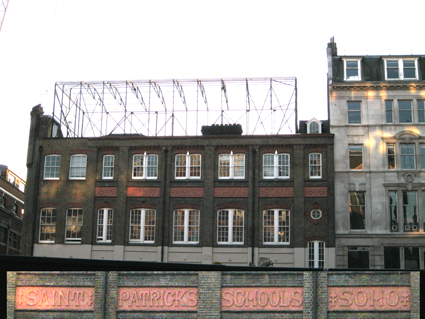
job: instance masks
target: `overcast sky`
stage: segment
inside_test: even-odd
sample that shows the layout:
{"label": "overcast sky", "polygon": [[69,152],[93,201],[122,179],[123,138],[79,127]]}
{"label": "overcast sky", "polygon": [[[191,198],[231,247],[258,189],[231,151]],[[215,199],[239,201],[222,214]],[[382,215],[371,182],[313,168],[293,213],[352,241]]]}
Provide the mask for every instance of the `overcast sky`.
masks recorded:
{"label": "overcast sky", "polygon": [[10,0],[0,36],[0,74],[1,138],[0,161],[23,178],[26,178],[26,157],[31,107],[41,103],[46,114],[52,114],[54,82],[62,81],[173,79],[268,77],[297,77],[299,118],[307,120],[311,118],[327,119],[326,83],[327,67],[326,46],[333,35],[340,55],[425,54],[425,42],[423,37],[424,1],[413,1],[398,3],[383,1],[239,1],[229,0],[225,1],[95,0]]}

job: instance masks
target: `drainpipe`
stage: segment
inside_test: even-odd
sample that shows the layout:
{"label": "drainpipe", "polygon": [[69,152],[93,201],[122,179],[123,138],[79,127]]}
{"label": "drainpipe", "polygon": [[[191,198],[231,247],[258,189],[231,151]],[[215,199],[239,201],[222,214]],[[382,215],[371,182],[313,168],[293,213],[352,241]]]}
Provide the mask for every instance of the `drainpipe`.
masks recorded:
{"label": "drainpipe", "polygon": [[163,199],[162,220],[162,225],[161,254],[161,262],[165,261],[164,260],[164,250],[165,230],[165,226],[166,206],[166,199],[167,179],[167,167],[168,167],[167,163],[168,159],[167,156],[168,152],[168,148],[165,147],[163,150],[164,154],[164,168],[163,172],[164,178],[162,197]]}
{"label": "drainpipe", "polygon": [[256,199],[255,192],[256,187],[255,183],[255,179],[257,171],[256,169],[255,160],[257,151],[255,147],[252,150],[252,160],[253,166],[252,164],[253,169],[252,186],[252,190],[251,194],[252,200],[252,214],[251,232],[252,250],[251,265],[254,266],[255,258],[255,229],[254,225],[255,223],[255,197]]}
{"label": "drainpipe", "polygon": [[39,191],[39,187],[40,179],[39,181],[40,176],[41,164],[41,155],[43,151],[43,146],[39,146],[38,151],[39,151],[38,156],[38,161],[36,174],[35,181],[36,181],[35,186],[35,197],[33,211],[34,220],[32,224],[32,230],[31,249],[30,256],[33,256],[34,246],[35,241],[34,238],[36,232],[37,214],[38,199]]}

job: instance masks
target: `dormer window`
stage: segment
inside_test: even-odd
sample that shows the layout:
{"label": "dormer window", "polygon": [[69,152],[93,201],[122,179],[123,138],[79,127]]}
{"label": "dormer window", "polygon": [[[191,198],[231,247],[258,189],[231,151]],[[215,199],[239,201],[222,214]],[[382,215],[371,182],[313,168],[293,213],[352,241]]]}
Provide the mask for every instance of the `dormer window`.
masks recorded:
{"label": "dormer window", "polygon": [[417,59],[407,58],[403,59],[403,58],[397,59],[384,59],[385,67],[385,80],[418,80],[417,63]]}
{"label": "dormer window", "polygon": [[361,79],[361,66],[360,59],[346,59],[348,60],[344,60],[344,80],[347,81],[360,81]]}
{"label": "dormer window", "polygon": [[319,121],[315,119],[311,119],[307,124],[307,133],[310,134],[320,134],[322,133],[321,126],[322,126],[320,121]]}

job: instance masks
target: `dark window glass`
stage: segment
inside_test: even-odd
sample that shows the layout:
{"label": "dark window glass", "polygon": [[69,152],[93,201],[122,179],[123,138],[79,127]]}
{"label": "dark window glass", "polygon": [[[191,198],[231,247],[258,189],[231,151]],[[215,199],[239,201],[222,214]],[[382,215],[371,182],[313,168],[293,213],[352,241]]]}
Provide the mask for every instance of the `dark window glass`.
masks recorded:
{"label": "dark window glass", "polygon": [[0,227],[0,242],[5,244],[7,239],[7,229],[6,229],[2,227]]}
{"label": "dark window glass", "polygon": [[365,229],[365,196],[364,192],[351,192],[349,193],[350,201],[349,205],[350,215],[350,229],[357,230]]}
{"label": "dark window glass", "polygon": [[390,213],[391,231],[393,232],[397,232],[398,230],[398,224],[397,205],[397,192],[395,191],[390,191],[389,194],[389,205]]}
{"label": "dark window glass", "polygon": [[387,78],[390,79],[398,79],[399,77],[398,61],[387,61]]}
{"label": "dark window glass", "polygon": [[16,250],[18,247],[18,235],[16,233],[10,232],[9,239],[9,247],[15,248]]}
{"label": "dark window glass", "polygon": [[405,269],[419,269],[419,248],[417,247],[406,247],[404,248],[405,260]]}
{"label": "dark window glass", "polygon": [[409,60],[403,60],[403,65],[404,79],[412,79],[416,78],[416,72],[415,61]]}
{"label": "dark window glass", "polygon": [[418,108],[418,122],[422,123],[425,122],[425,104],[423,100],[419,100],[418,102],[417,100]]}
{"label": "dark window glass", "polygon": [[403,217],[404,231],[407,232],[417,232],[419,227],[418,227],[417,204],[417,195],[416,191],[403,191]]}
{"label": "dark window glass", "polygon": [[399,122],[402,123],[412,123],[412,105],[411,101],[398,101],[399,109]]}
{"label": "dark window glass", "polygon": [[390,144],[387,146],[388,164],[388,169],[395,169],[396,165],[395,164],[395,146],[394,144]]}
{"label": "dark window glass", "polygon": [[400,147],[401,167],[403,169],[415,169],[415,145],[413,144],[401,144]]}
{"label": "dark window glass", "polygon": [[420,155],[421,169],[425,169],[425,144],[421,144],[420,147]]}
{"label": "dark window glass", "polygon": [[357,124],[361,123],[361,107],[360,102],[356,102],[351,101],[347,102],[348,106],[348,123],[351,124]]}
{"label": "dark window glass", "polygon": [[367,250],[360,250],[356,247],[349,247],[348,254],[348,268],[369,268],[369,251]]}
{"label": "dark window glass", "polygon": [[393,101],[385,101],[386,115],[386,123],[393,123]]}
{"label": "dark window glass", "polygon": [[384,247],[384,267],[387,269],[400,269],[400,251],[399,247]]}

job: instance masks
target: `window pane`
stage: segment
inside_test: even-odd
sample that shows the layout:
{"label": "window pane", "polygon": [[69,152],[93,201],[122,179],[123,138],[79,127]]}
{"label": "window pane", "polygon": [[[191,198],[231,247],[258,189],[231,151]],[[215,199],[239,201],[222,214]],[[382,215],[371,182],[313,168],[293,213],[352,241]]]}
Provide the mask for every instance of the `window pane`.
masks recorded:
{"label": "window pane", "polygon": [[412,123],[412,105],[411,101],[398,101],[399,109],[399,122],[402,123]]}
{"label": "window pane", "polygon": [[414,150],[415,145],[413,144],[400,144],[401,162],[401,168],[404,169],[414,169],[415,167],[415,148]]}
{"label": "window pane", "polygon": [[176,172],[176,177],[186,177],[186,155],[176,155],[175,161],[176,160],[175,164]]}
{"label": "window pane", "polygon": [[395,191],[390,191],[389,194],[389,205],[390,215],[391,231],[396,232],[398,231],[398,224],[397,205],[397,192]]}
{"label": "window pane", "polygon": [[385,269],[400,269],[400,248],[398,247],[384,247],[384,265]]}
{"label": "window pane", "polygon": [[312,134],[318,134],[319,132],[319,124],[316,122],[311,122],[309,125],[309,133]]}
{"label": "window pane", "polygon": [[114,161],[114,155],[105,155],[103,158],[103,178],[111,178],[113,177]]}
{"label": "window pane", "polygon": [[278,176],[281,177],[289,177],[289,154],[278,154]]}
{"label": "window pane", "polygon": [[133,156],[133,177],[143,177],[144,155],[140,154],[137,154]]}
{"label": "window pane", "polygon": [[423,100],[419,100],[417,101],[418,107],[418,122],[422,123],[425,122],[425,107],[424,102]]}
{"label": "window pane", "polygon": [[190,155],[190,177],[200,177],[201,175],[201,155],[195,154],[194,155]]}
{"label": "window pane", "polygon": [[420,157],[421,165],[421,169],[425,169],[425,144],[421,144],[420,147]]}
{"label": "window pane", "polygon": [[47,179],[58,179],[59,177],[60,172],[61,156],[59,155],[47,155],[45,159],[45,165],[44,178]]}
{"label": "window pane", "polygon": [[404,79],[412,79],[416,78],[416,72],[415,61],[409,60],[403,60],[403,67]]}
{"label": "window pane", "polygon": [[229,229],[228,231],[229,223],[229,211],[227,210],[222,210],[218,212],[217,224],[218,223],[217,228],[218,226],[218,242],[221,243],[225,243],[229,241]]}
{"label": "window pane", "polygon": [[219,177],[230,177],[230,154],[222,154],[220,155],[219,156]]}
{"label": "window pane", "polygon": [[386,61],[387,67],[387,78],[390,79],[398,79],[399,77],[398,60],[395,60],[391,61]]}
{"label": "window pane", "polygon": [[185,211],[183,210],[175,210],[174,213],[174,242],[183,242],[184,240],[184,219]]}
{"label": "window pane", "polygon": [[394,144],[391,144],[387,145],[388,165],[388,168],[391,169],[395,169],[396,166],[395,161],[395,146]]}
{"label": "window pane", "polygon": [[369,268],[369,251],[367,250],[349,250],[348,253],[348,268]]}
{"label": "window pane", "polygon": [[350,169],[363,169],[363,164],[362,159],[363,161],[362,153],[362,149],[363,149],[361,145],[349,145],[349,163]]}
{"label": "window pane", "polygon": [[158,155],[152,154],[146,156],[147,160],[147,177],[157,177],[158,175]]}
{"label": "window pane", "polygon": [[403,209],[404,231],[407,232],[417,232],[419,227],[418,228],[417,206],[417,193],[414,191],[403,191]]}
{"label": "window pane", "polygon": [[349,101],[348,103],[347,101],[348,109],[348,123],[351,124],[357,124],[361,123],[361,111],[360,102],[355,102]]}
{"label": "window pane", "polygon": [[406,247],[404,248],[405,260],[405,269],[419,269],[419,247]]}
{"label": "window pane", "polygon": [[364,193],[358,192],[351,192],[349,193],[350,197],[350,229],[365,229],[365,197]]}
{"label": "window pane", "polygon": [[70,172],[69,177],[71,178],[75,178],[84,179],[86,176],[86,170],[87,156],[85,155],[72,155],[70,159]]}
{"label": "window pane", "polygon": [[386,117],[386,123],[393,123],[393,101],[385,101],[385,105],[386,109],[385,111]]}

